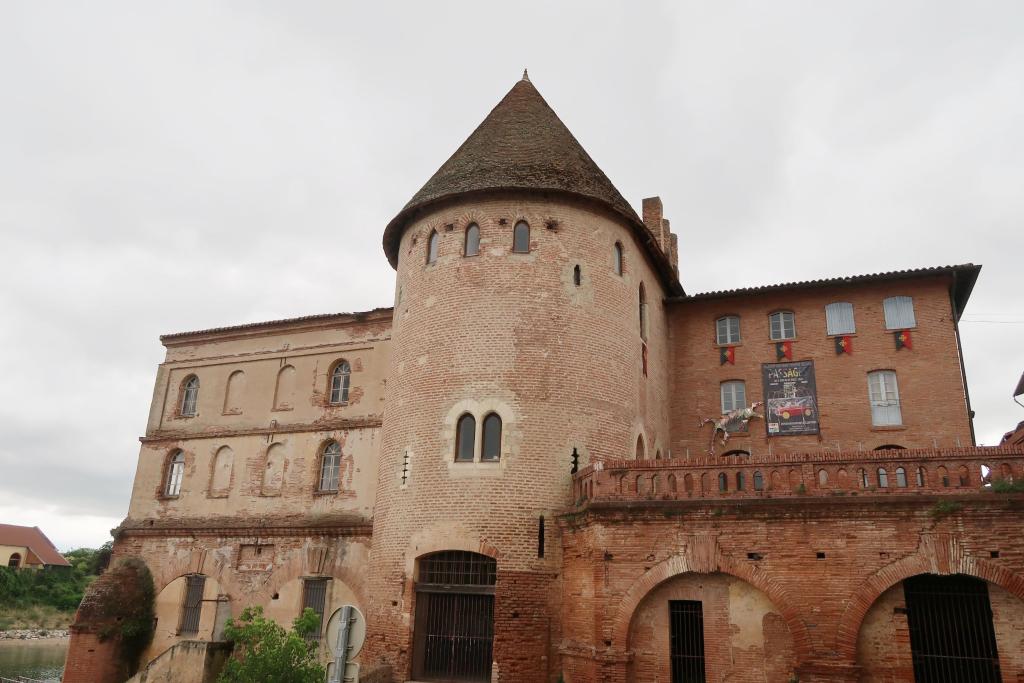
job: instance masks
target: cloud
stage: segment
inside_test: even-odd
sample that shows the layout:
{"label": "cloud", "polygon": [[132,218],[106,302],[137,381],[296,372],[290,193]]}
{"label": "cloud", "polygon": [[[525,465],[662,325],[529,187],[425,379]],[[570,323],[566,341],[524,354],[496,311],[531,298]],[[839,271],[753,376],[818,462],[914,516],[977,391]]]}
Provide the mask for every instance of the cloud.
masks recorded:
{"label": "cloud", "polygon": [[[1008,396],[1024,364],[1024,329],[1014,255],[1024,253],[1024,139],[1018,127],[1024,108],[1024,52],[1017,35],[1024,13],[1020,4],[888,3],[824,4],[528,2],[511,5],[459,2],[403,5],[332,3],[32,3],[10,7],[0,30],[0,79],[6,85],[0,130],[0,221],[6,259],[0,273],[0,373],[8,400],[0,408],[0,499],[19,501],[0,510],[0,519],[44,519],[47,534],[60,526],[70,545],[96,543],[125,511],[157,364],[162,358],[159,333],[323,312],[363,310],[391,303],[394,277],[379,246],[383,226],[451,153],[528,66],[534,83],[628,199],[660,194],[680,239],[682,280],[688,292],[967,261],[986,264],[963,324],[965,359],[981,442],[991,443],[1024,416]],[[975,322],[996,314],[1017,316],[1002,324]]]}

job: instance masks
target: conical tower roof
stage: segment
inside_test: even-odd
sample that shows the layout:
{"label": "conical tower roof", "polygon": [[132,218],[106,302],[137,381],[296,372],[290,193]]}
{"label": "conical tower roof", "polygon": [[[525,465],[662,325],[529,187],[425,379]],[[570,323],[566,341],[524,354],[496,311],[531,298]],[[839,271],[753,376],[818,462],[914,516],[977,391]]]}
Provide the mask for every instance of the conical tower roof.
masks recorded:
{"label": "conical tower roof", "polygon": [[[392,265],[397,266],[399,242],[406,225],[420,209],[458,195],[494,190],[531,190],[572,194],[597,202],[616,212],[642,233],[641,241],[651,249],[653,239],[636,213],[523,73],[523,79],[517,82],[477,128],[414,196],[384,230],[383,246]],[[673,272],[663,253],[653,244],[653,250],[658,266],[668,266],[668,273]]]}

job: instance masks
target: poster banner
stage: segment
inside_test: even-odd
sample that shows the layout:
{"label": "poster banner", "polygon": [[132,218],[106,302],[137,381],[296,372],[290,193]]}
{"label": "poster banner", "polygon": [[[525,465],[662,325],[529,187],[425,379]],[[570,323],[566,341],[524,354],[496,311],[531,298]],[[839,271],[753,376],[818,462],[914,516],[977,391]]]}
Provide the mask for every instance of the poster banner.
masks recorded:
{"label": "poster banner", "polygon": [[766,427],[769,436],[779,436],[805,434],[817,434],[819,430],[815,380],[813,360],[786,363],[762,364]]}

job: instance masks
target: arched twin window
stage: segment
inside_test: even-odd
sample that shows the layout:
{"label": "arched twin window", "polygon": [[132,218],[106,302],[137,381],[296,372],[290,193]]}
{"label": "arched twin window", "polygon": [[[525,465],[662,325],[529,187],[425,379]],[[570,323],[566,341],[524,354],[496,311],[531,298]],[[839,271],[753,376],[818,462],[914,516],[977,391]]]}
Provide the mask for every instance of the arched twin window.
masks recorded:
{"label": "arched twin window", "polygon": [[351,370],[350,364],[342,359],[335,367],[331,374],[330,395],[330,403],[334,405],[340,405],[348,402]]}
{"label": "arched twin window", "polygon": [[164,495],[176,497],[180,495],[185,461],[183,452],[179,449],[172,452],[168,461],[164,491]]}
{"label": "arched twin window", "polygon": [[463,255],[467,257],[471,256],[475,256],[479,254],[480,244],[480,231],[477,223],[471,223],[467,228],[465,233],[464,250]]}
{"label": "arched twin window", "polygon": [[322,452],[318,490],[322,492],[331,492],[338,491],[339,485],[341,458],[341,446],[335,441],[329,441],[324,447]]}
{"label": "arched twin window", "polygon": [[[456,427],[456,439],[455,462],[473,462],[475,458],[476,436],[476,419],[472,414],[466,413],[459,418]],[[496,462],[500,460],[501,454],[502,432],[502,420],[497,413],[491,412],[484,419],[480,461],[485,462]]]}
{"label": "arched twin window", "polygon": [[427,264],[431,264],[435,263],[438,257],[439,247],[439,235],[436,230],[432,230],[428,239],[427,248],[427,258],[426,260]]}
{"label": "arched twin window", "polygon": [[182,386],[180,409],[180,415],[184,417],[191,417],[197,414],[198,395],[199,387],[199,381],[197,376],[191,374],[184,382]]}
{"label": "arched twin window", "polygon": [[530,226],[524,221],[519,221],[514,225],[513,238],[513,246],[512,251],[515,253],[529,253],[530,249]]}

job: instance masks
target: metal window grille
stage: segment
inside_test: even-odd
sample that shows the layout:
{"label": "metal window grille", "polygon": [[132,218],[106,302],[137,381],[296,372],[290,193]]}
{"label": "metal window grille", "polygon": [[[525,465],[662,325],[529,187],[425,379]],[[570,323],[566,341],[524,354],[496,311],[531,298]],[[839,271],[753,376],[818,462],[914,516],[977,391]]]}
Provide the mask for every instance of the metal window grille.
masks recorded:
{"label": "metal window grille", "polygon": [[324,491],[337,491],[339,487],[339,477],[341,454],[341,448],[338,443],[332,441],[324,449],[321,466],[321,473],[319,485],[319,490]]}
{"label": "metal window grille", "polygon": [[176,496],[180,494],[184,468],[184,455],[180,450],[175,452],[170,461],[168,469],[165,494],[169,496]]}
{"label": "metal window grille", "polygon": [[485,461],[496,461],[500,459],[501,453],[501,442],[502,422],[500,417],[495,413],[491,413],[484,419],[483,428],[483,438],[481,459]]}
{"label": "metal window grille", "polygon": [[793,312],[789,311],[782,311],[770,314],[770,338],[775,341],[795,338],[795,320]]}
{"label": "metal window grille", "polygon": [[465,237],[464,252],[464,256],[474,256],[479,254],[480,238],[480,233],[478,225],[474,223],[467,226]]}
{"label": "metal window grille", "polygon": [[670,623],[670,651],[672,675],[672,683],[705,683],[704,636],[702,606],[701,601],[669,601]]}
{"label": "metal window grille", "polygon": [[496,561],[490,557],[466,551],[444,551],[426,557],[421,561],[419,583],[452,586],[493,586],[496,582]]}
{"label": "metal window grille", "polygon": [[825,306],[827,333],[829,335],[842,335],[855,333],[854,307],[852,303],[844,302],[835,302]]}
{"label": "metal window grille", "polygon": [[745,383],[742,381],[730,381],[721,383],[721,406],[723,415],[733,410],[745,407],[746,403],[745,388]]}
{"label": "metal window grille", "polygon": [[886,329],[897,330],[916,327],[916,320],[914,310],[912,297],[904,296],[887,297],[883,302]]}
{"label": "metal window grille", "polygon": [[351,370],[349,363],[347,361],[343,361],[336,366],[332,376],[330,398],[330,403],[335,404],[347,403],[348,399]]}
{"label": "metal window grille", "polygon": [[716,331],[717,343],[720,345],[734,344],[740,342],[740,318],[737,316],[725,316],[717,320],[716,325]]}
{"label": "metal window grille", "polygon": [[324,620],[328,579],[324,578],[316,578],[303,580],[303,601],[302,605],[303,611],[307,608],[311,609],[320,617],[319,628],[310,636],[310,640],[319,641],[324,630]]}
{"label": "metal window grille", "polygon": [[199,381],[197,377],[193,376],[186,381],[182,395],[181,416],[194,416],[197,412],[197,405],[199,385]]}
{"label": "metal window grille", "polygon": [[530,229],[528,224],[524,221],[518,221],[514,227],[513,244],[513,252],[520,253],[528,253],[530,250]]}
{"label": "metal window grille", "polygon": [[902,420],[898,387],[895,372],[887,370],[868,372],[869,398],[872,414],[872,425],[877,426],[887,426],[902,425]]}
{"label": "metal window grille", "polygon": [[952,681],[970,681],[974,683],[997,683],[1002,680],[987,585],[983,580],[963,575],[944,576],[920,575],[904,580],[904,587],[915,682],[920,683],[944,683]]}
{"label": "metal window grille", "polygon": [[183,603],[179,628],[179,634],[194,634],[198,633],[199,628],[203,595],[206,577],[202,575],[187,575],[186,580],[185,594]]}

